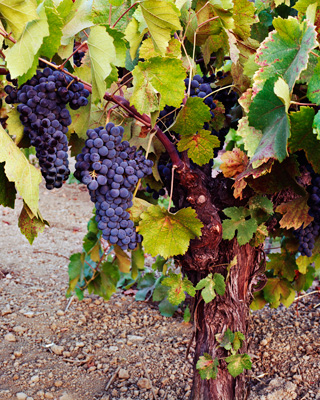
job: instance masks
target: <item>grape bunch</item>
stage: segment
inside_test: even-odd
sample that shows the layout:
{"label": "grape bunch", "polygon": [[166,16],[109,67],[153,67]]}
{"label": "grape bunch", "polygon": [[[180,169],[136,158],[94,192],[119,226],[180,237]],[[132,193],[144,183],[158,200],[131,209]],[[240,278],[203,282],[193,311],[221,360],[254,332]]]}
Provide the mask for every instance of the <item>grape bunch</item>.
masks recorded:
{"label": "grape bunch", "polygon": [[[76,67],[80,67],[82,63],[82,59],[85,55],[85,52],[81,51],[77,51],[73,56],[73,60]],[[79,44],[75,42],[74,45],[73,51],[75,51],[79,45]]]}
{"label": "grape bunch", "polygon": [[156,200],[158,200],[160,196],[164,196],[165,194],[166,193],[164,188],[162,188],[158,191],[152,188],[147,184],[146,187],[146,192],[150,194],[152,194],[152,198]]}
{"label": "grape bunch", "polygon": [[122,141],[124,129],[109,122],[106,126],[87,130],[88,138],[81,153],[77,155],[76,170],[74,176],[88,187],[91,199],[95,204],[98,227],[102,232],[102,237],[112,244],[117,244],[124,250],[128,249],[133,250],[142,239],[141,235],[136,233],[133,222],[127,209],[132,207],[133,191],[139,180],[152,173],[153,161],[145,159],[142,150],[136,151],[136,147],[131,147],[127,141]]}
{"label": "grape bunch", "polygon": [[28,135],[31,145],[35,147],[37,156],[43,177],[45,178],[47,189],[60,188],[70,174],[68,158],[68,142],[66,134],[71,123],[71,115],[66,107],[68,103],[72,109],[77,109],[88,104],[89,91],[85,89],[82,83],[74,82],[72,78],[63,72],[46,67],[43,71],[37,70],[36,75],[29,80],[19,88],[9,85],[4,89],[7,94],[6,101],[9,104],[19,103],[17,109],[20,114],[20,119],[24,127],[24,134]]}
{"label": "grape bunch", "polygon": [[313,173],[311,184],[306,188],[310,195],[308,201],[309,211],[309,215],[315,219],[305,228],[299,228],[295,233],[299,240],[299,251],[303,255],[310,257],[312,256],[312,251],[314,247],[315,241],[320,232],[320,176]]}

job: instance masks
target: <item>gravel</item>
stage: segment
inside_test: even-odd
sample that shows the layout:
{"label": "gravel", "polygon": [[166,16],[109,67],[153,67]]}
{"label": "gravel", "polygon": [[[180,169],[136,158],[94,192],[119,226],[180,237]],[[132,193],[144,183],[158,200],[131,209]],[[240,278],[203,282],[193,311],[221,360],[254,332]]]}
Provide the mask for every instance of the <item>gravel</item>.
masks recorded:
{"label": "gravel", "polygon": [[[182,311],[178,310],[173,318],[165,318],[160,315],[156,305],[137,301],[120,290],[107,303],[97,296],[87,294],[82,302],[75,299],[67,306],[69,301],[65,296],[68,281],[67,268],[69,255],[81,250],[87,222],[92,214],[92,206],[87,193],[81,186],[74,184],[49,192],[41,187],[40,208],[44,218],[51,223],[31,246],[21,234],[17,226],[18,215],[23,203],[18,198],[16,210],[0,207],[0,371],[0,399],[57,400],[152,400],[155,393],[156,399],[185,400],[191,392],[192,378],[191,354],[185,361],[186,350],[192,335],[192,326],[183,322]],[[320,308],[313,308],[320,300],[316,294],[303,299],[288,309],[281,307],[275,311],[268,308],[252,314],[251,322],[250,351],[254,368],[248,373],[248,384],[251,389],[250,400],[320,399]]]}

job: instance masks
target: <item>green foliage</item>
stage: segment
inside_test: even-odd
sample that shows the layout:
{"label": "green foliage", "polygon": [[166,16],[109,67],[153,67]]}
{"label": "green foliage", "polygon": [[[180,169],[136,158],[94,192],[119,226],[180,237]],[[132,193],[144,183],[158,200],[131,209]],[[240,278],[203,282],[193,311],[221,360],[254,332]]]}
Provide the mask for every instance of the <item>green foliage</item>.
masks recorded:
{"label": "green foliage", "polygon": [[[161,255],[165,258],[168,258],[178,254],[183,254],[187,251],[190,240],[201,235],[202,222],[197,219],[195,212],[191,207],[179,210],[176,214],[172,214],[162,207],[152,205],[146,211],[141,214],[141,220],[139,224],[139,232],[144,236],[144,245],[145,251],[149,253],[153,256]],[[154,237],[158,237],[155,242]]]}
{"label": "green foliage", "polygon": [[203,300],[207,303],[211,302],[216,296],[216,293],[220,295],[224,295],[225,291],[225,283],[224,278],[221,274],[217,273],[216,272],[213,276],[211,273],[205,278],[200,280],[196,286],[196,290],[200,290],[202,289],[201,293]]}
{"label": "green foliage", "polygon": [[[179,113],[175,123],[174,128],[175,132],[184,136],[193,135],[199,130],[203,128],[204,123],[210,121],[211,117],[210,110],[208,106],[204,104],[203,100],[197,97],[189,97],[185,105]],[[193,118],[196,114],[197,118]]]}
{"label": "green foliage", "polygon": [[245,369],[250,370],[252,367],[252,363],[249,355],[247,354],[233,354],[226,358],[226,362],[229,363],[227,367],[229,372],[234,378],[244,372]]}
{"label": "green foliage", "polygon": [[182,278],[182,275],[180,274],[169,273],[169,276],[163,279],[162,285],[170,287],[168,294],[168,299],[170,303],[174,305],[178,305],[185,300],[185,291],[191,296],[195,295],[195,289],[192,284],[187,277]]}
{"label": "green foliage", "polygon": [[[250,210],[243,207],[232,207],[224,209],[225,215],[230,218],[223,221],[222,225],[223,227],[223,238],[231,240],[237,232],[237,239],[239,244],[243,245],[249,242],[253,235],[256,231],[258,227],[257,221],[253,218],[251,216]],[[248,219],[246,218],[251,217]]]}
{"label": "green foliage", "polygon": [[204,353],[204,355],[200,357],[196,365],[196,367],[198,370],[201,377],[201,379],[205,379],[207,380],[212,379],[216,379],[218,372],[218,368],[219,362],[217,358],[213,359],[212,358],[208,353]]}

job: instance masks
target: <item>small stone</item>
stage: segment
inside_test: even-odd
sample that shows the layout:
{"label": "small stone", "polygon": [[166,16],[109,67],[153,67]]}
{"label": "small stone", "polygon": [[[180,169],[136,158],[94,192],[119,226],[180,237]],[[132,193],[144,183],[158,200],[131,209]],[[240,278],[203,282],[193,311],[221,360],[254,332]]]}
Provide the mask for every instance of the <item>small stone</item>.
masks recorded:
{"label": "small stone", "polygon": [[26,400],[27,396],[28,397],[25,393],[21,392],[20,392],[16,394],[16,398],[19,400]]}
{"label": "small stone", "polygon": [[4,338],[6,341],[12,342],[16,342],[16,338],[14,334],[10,333],[9,333],[5,335]]}
{"label": "small stone", "polygon": [[9,304],[7,304],[2,310],[1,315],[4,316],[12,313],[13,311],[11,309]]}
{"label": "small stone", "polygon": [[56,387],[61,387],[63,384],[63,382],[59,380],[57,381],[55,381],[54,384]]}
{"label": "small stone", "polygon": [[129,379],[130,376],[127,370],[123,369],[120,369],[118,373],[119,380],[120,379]]}
{"label": "small stone", "polygon": [[34,312],[30,311],[27,312],[26,311],[23,315],[28,318],[32,318],[34,316]]}
{"label": "small stone", "polygon": [[57,345],[53,345],[52,347],[51,345],[51,349],[54,354],[58,355],[62,355],[64,351],[64,347],[62,346]]}
{"label": "small stone", "polygon": [[264,339],[260,342],[261,346],[266,346],[268,343],[269,342],[265,339]]}
{"label": "small stone", "polygon": [[109,349],[109,351],[116,352],[118,351],[118,347],[116,346],[110,346]]}
{"label": "small stone", "polygon": [[65,314],[63,310],[60,309],[55,313],[59,316],[64,316]]}
{"label": "small stone", "polygon": [[27,397],[27,399],[25,400],[34,400],[34,398],[32,397]]}
{"label": "small stone", "polygon": [[20,350],[18,351],[14,351],[14,356],[17,357],[21,357],[22,355],[22,351]]}
{"label": "small stone", "polygon": [[81,348],[85,346],[85,343],[83,342],[76,342],[76,347],[77,347]]}
{"label": "small stone", "polygon": [[53,399],[54,397],[52,393],[48,392],[44,394],[46,395],[44,397],[47,399]]}
{"label": "small stone", "polygon": [[131,342],[143,342],[145,339],[145,337],[141,336],[131,335],[127,335],[127,339]]}
{"label": "small stone", "polygon": [[65,392],[63,394],[59,399],[60,400],[73,400],[73,399],[70,395]]}
{"label": "small stone", "polygon": [[32,383],[40,382],[39,381],[40,379],[38,375],[35,375],[31,377],[30,380]]}
{"label": "small stone", "polygon": [[151,385],[149,380],[146,378],[140,378],[137,383],[137,386],[141,389],[151,389]]}
{"label": "small stone", "polygon": [[20,335],[24,333],[24,332],[28,329],[21,326],[15,326],[13,329],[13,331]]}

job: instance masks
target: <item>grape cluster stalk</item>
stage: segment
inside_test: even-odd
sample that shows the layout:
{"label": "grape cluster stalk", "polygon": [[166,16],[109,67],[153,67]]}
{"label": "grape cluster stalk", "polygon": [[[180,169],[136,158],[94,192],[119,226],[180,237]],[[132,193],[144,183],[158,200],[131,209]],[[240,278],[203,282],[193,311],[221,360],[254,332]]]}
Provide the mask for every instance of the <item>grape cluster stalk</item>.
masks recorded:
{"label": "grape cluster stalk", "polygon": [[141,149],[137,151],[135,146],[130,147],[129,142],[122,141],[124,129],[109,122],[106,126],[88,130],[85,146],[77,157],[75,177],[88,187],[91,199],[95,204],[98,227],[102,232],[102,237],[112,244],[117,244],[124,250],[134,250],[142,239],[141,235],[137,234],[133,222],[127,209],[132,207],[133,192],[139,180],[151,174],[153,162],[146,159]]}
{"label": "grape cluster stalk", "polygon": [[47,189],[60,188],[70,174],[68,158],[68,140],[66,134],[71,123],[71,117],[68,109],[66,108],[68,103],[71,109],[75,110],[88,104],[89,91],[85,89],[83,84],[75,81],[63,72],[46,67],[43,71],[37,70],[35,75],[19,88],[8,84],[4,89],[7,94],[5,101],[9,104],[14,104],[19,103],[17,109],[20,114],[20,119],[24,127],[24,134],[29,137],[31,145],[35,147],[37,156],[43,177],[45,178]]}

